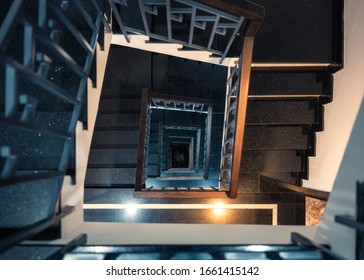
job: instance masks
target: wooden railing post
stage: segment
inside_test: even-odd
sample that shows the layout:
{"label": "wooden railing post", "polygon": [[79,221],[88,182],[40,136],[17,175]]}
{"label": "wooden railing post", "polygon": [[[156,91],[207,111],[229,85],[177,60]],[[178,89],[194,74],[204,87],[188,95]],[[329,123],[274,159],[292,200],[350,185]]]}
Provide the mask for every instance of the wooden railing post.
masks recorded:
{"label": "wooden railing post", "polygon": [[238,193],[239,179],[240,170],[242,157],[244,134],[245,130],[246,116],[248,97],[251,67],[254,41],[254,37],[250,36],[246,36],[244,40],[239,68],[240,70],[240,76],[239,93],[237,101],[236,123],[235,126],[235,136],[233,154],[231,177],[231,184],[229,192],[229,198],[236,198]]}

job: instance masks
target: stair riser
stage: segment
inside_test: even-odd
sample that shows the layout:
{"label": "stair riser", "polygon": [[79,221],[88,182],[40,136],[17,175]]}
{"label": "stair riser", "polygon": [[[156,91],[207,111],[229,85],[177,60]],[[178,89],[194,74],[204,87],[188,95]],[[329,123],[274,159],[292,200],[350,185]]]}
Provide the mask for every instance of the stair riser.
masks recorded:
{"label": "stair riser", "polygon": [[110,128],[117,127],[115,128],[124,127],[139,127],[140,123],[140,115],[138,114],[111,114],[113,115],[105,114],[99,114],[97,118],[95,126],[97,130],[97,128]]}
{"label": "stair riser", "polygon": [[85,186],[93,186],[98,185],[102,186],[123,185],[135,185],[135,176],[136,172],[135,168],[99,168],[95,169],[91,168],[88,168],[86,176]]}
{"label": "stair riser", "polygon": [[94,133],[94,137],[92,143],[93,147],[95,145],[101,146],[99,145],[130,145],[137,144],[139,140],[139,131],[95,131]]}
{"label": "stair riser", "polygon": [[267,151],[244,151],[242,156],[241,173],[272,172],[304,172],[302,164],[303,156],[299,155],[296,151],[292,150],[280,150],[276,151],[271,150]]}
{"label": "stair riser", "polygon": [[288,100],[284,101],[280,100],[249,100],[247,108],[247,118],[246,120],[247,124],[255,123],[274,124],[315,124],[319,122],[318,115],[319,106],[321,106],[317,100]]}
{"label": "stair riser", "polygon": [[308,136],[302,127],[248,127],[245,129],[245,133],[243,146],[244,150],[257,150],[280,149],[309,149],[308,142]]}
{"label": "stair riser", "polygon": [[136,164],[137,160],[137,149],[91,149],[89,158],[88,162],[89,166],[90,164],[94,165],[96,164],[100,165],[105,164]]}

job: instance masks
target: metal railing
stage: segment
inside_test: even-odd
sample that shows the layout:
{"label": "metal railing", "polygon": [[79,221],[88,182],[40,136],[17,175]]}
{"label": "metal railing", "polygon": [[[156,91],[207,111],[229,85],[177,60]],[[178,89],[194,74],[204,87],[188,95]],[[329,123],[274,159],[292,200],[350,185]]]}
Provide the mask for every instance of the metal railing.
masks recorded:
{"label": "metal railing", "polygon": [[[1,172],[0,179],[0,209],[1,213],[0,228],[30,228],[30,232],[23,232],[14,239],[9,238],[10,243],[17,242],[51,225],[52,221],[62,218],[65,214],[59,214],[59,199],[61,187],[74,146],[75,128],[80,116],[81,110],[86,97],[87,83],[92,69],[97,41],[103,48],[103,37],[105,30],[112,31],[109,24],[111,16],[104,12],[106,2],[97,0],[85,1],[66,1],[44,0],[34,1],[16,0],[11,3],[0,29],[0,143],[1,152],[0,163]],[[39,189],[39,195],[49,186],[52,190],[52,194],[48,201],[38,213],[29,210],[23,201],[6,201],[21,196],[36,196]],[[20,216],[23,222],[15,224]],[[0,246],[9,246],[2,242]],[[37,209],[36,204],[31,207]],[[72,212],[67,210],[66,214]]]}
{"label": "metal railing", "polygon": [[[123,34],[127,42],[130,42],[128,34],[140,34],[145,35],[154,40],[180,44],[186,49],[191,49],[210,52],[220,57],[220,64],[227,57],[230,49],[236,37],[240,36],[245,26],[251,19],[255,20],[265,11],[261,7],[250,2],[250,5],[246,5],[246,1],[242,1],[242,5],[243,9],[234,9],[230,11],[225,11],[232,6],[223,2],[223,8],[216,8],[215,5],[218,6],[224,1],[203,1],[181,0],[167,0],[153,1],[147,0],[129,1],[125,0],[121,1],[111,0],[110,1],[114,11],[120,10],[115,16],[121,33]],[[164,26],[166,28],[158,28],[159,23]]]}
{"label": "metal railing", "polygon": [[229,76],[227,82],[227,86],[225,102],[225,111],[224,116],[223,131],[221,153],[220,174],[219,178],[220,182],[220,189],[225,190],[229,190],[231,185],[232,177],[232,171],[233,157],[235,137],[235,133],[238,96],[238,89],[240,81],[240,74],[239,63],[237,63],[234,68],[229,68]]}

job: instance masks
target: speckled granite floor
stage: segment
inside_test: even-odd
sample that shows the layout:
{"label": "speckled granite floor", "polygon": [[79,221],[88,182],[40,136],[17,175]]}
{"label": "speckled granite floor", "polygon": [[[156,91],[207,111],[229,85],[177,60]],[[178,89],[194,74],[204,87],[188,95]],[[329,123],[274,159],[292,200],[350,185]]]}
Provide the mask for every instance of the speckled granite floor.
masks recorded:
{"label": "speckled granite floor", "polygon": [[321,220],[321,219],[326,207],[326,202],[324,201],[312,198],[306,197],[306,225],[309,226],[318,226]]}
{"label": "speckled granite floor", "polygon": [[[213,224],[272,224],[273,218],[273,213],[272,209],[224,209],[222,213],[218,213],[213,209],[139,209],[136,211],[131,211],[127,209],[99,209],[84,209],[84,220],[90,222],[108,222],[141,223],[190,223]],[[293,204],[297,202],[294,194],[276,194],[274,195],[254,193],[246,194],[240,194],[236,200],[227,199],[137,199],[133,198],[133,189],[88,189],[85,193],[84,203],[87,205],[94,204],[105,204],[113,206],[119,204],[213,204],[270,204],[277,205],[278,209],[278,224],[293,224],[300,221],[301,213],[295,213]]]}

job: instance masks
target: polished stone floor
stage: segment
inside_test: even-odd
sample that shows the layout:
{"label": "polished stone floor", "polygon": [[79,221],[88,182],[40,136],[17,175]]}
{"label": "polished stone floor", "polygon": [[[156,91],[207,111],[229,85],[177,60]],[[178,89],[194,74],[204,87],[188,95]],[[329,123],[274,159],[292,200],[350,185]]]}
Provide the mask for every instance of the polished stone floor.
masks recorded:
{"label": "polished stone floor", "polygon": [[[296,203],[304,204],[304,200],[297,196],[291,193],[271,193],[267,194],[261,193],[239,194],[238,198],[233,200],[229,199],[142,199],[133,198],[133,189],[88,189],[85,193],[84,201],[85,205],[84,216],[84,220],[90,222],[111,222],[134,223],[164,223],[221,224],[273,224],[274,218],[274,213],[269,205],[276,205],[278,210],[276,214],[277,225],[301,224],[305,214],[297,210]],[[194,205],[211,205],[210,209],[160,209],[159,205],[177,205],[179,204],[185,208]],[[234,206],[247,205],[254,205],[266,209],[226,209],[225,205],[237,204]],[[137,209],[140,207],[132,205],[147,205],[152,207],[148,209]]]}

